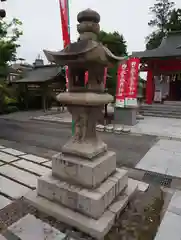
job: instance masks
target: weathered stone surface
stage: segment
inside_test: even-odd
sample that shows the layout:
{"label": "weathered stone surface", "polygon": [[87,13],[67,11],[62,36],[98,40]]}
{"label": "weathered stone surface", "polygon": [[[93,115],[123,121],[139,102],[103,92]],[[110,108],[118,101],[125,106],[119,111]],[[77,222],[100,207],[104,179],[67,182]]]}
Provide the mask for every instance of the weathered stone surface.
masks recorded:
{"label": "weathered stone surface", "polygon": [[17,157],[13,156],[3,152],[0,152],[0,160],[4,162],[9,163],[18,159]]}
{"label": "weathered stone surface", "polygon": [[25,240],[62,240],[64,239],[66,235],[62,233],[53,227],[46,223],[41,221],[41,220],[36,218],[32,215],[28,214],[17,222],[11,225],[8,229],[9,230],[15,235],[19,237],[20,239]]}
{"label": "weathered stone surface", "polygon": [[0,145],[0,149],[6,148],[4,146]]}
{"label": "weathered stone surface", "polygon": [[5,148],[0,151],[2,151],[9,154],[16,156],[25,155],[25,153],[11,148]]}
{"label": "weathered stone surface", "polygon": [[[123,191],[119,198],[114,201],[99,219],[96,220],[88,217],[68,208],[64,207],[61,205],[46,199],[37,195],[36,191],[32,191],[28,193],[25,197],[29,202],[40,210],[43,211],[59,220],[60,221],[64,222],[71,226],[75,227],[80,230],[84,232],[97,239],[102,239],[109,231],[113,225],[116,218],[125,207],[127,203],[127,199],[128,200],[132,197],[135,192],[137,188],[137,184],[133,183],[127,185],[129,186]],[[125,195],[125,199],[121,197],[122,193],[124,197]]]}
{"label": "weathered stone surface", "polygon": [[49,162],[44,162],[42,165],[52,168],[52,161],[47,161]]}
{"label": "weathered stone surface", "polygon": [[0,191],[13,198],[16,199],[21,197],[29,191],[30,189],[17,183],[2,176],[0,176]]}
{"label": "weathered stone surface", "polygon": [[171,212],[181,216],[181,203],[180,205],[181,201],[181,191],[176,191],[173,196],[171,200],[167,210]]}
{"label": "weathered stone surface", "polygon": [[119,217],[120,214],[124,209],[133,196],[137,190],[138,188],[138,184],[135,182],[129,180],[131,179],[128,179],[128,185],[124,192],[117,197],[114,201],[109,208],[110,211],[116,214],[116,217]]}
{"label": "weathered stone surface", "polygon": [[[9,199],[4,197],[5,196],[0,195],[0,209],[2,209],[11,203],[11,199],[10,201]],[[0,239],[1,239],[1,238],[0,237]]]}
{"label": "weathered stone surface", "polygon": [[4,162],[0,161],[0,166],[6,163],[4,163]]}
{"label": "weathered stone surface", "polygon": [[173,213],[171,212],[166,212],[159,228],[157,234],[155,238],[155,240],[168,240],[166,239],[180,240],[181,236],[181,227],[180,229],[181,216]]}
{"label": "weathered stone surface", "polygon": [[23,158],[30,161],[38,163],[42,163],[46,161],[47,161],[47,159],[33,155],[34,154],[26,154],[28,155],[24,155]]}
{"label": "weathered stone surface", "polygon": [[136,110],[137,112],[136,108],[125,108],[115,107],[114,114],[114,122],[117,124],[122,124],[130,126],[132,126],[136,125]]}
{"label": "weathered stone surface", "polygon": [[33,188],[35,188],[37,184],[37,179],[35,175],[29,173],[12,166],[7,165],[5,166],[1,166],[0,169],[0,173],[4,175],[9,177],[10,178],[14,179],[19,182],[24,184]]}
{"label": "weathered stone surface", "polygon": [[129,178],[128,181],[128,185],[130,183],[131,184],[135,184],[133,183],[137,184],[138,188],[138,190],[143,192],[147,191],[148,187],[149,189],[149,184],[146,183],[141,181],[136,180]]}
{"label": "weathered stone surface", "polygon": [[38,181],[38,194],[50,200],[58,202],[64,205],[69,208],[73,209],[93,218],[98,219],[102,215],[105,210],[112,202],[119,193],[126,187],[128,182],[128,178],[127,171],[122,170],[118,170],[106,180],[97,188],[92,190],[78,187],[67,183],[57,179],[50,175],[42,177]]}
{"label": "weathered stone surface", "polygon": [[62,152],[64,153],[71,154],[89,159],[89,160],[93,160],[93,158],[102,153],[106,152],[107,150],[107,145],[103,142],[101,140],[93,139],[89,141],[81,142],[74,142],[72,139],[62,147]]}
{"label": "weathered stone surface", "polygon": [[71,226],[73,226],[82,231],[97,239],[101,239],[103,237],[108,233],[112,226],[114,222],[115,218],[115,214],[108,210],[97,220],[90,218],[79,213],[75,211],[62,206],[61,205],[46,199],[37,195],[36,191],[30,191],[25,197],[29,202],[40,210],[46,213],[51,216],[55,217],[56,219],[65,223]]}
{"label": "weathered stone surface", "polygon": [[43,166],[39,165],[35,163],[30,162],[23,159],[24,160],[19,160],[13,163],[13,165],[17,166],[18,167],[23,169],[24,170],[28,170],[41,176],[41,175],[45,175],[49,173],[50,173],[51,170]]}
{"label": "weathered stone surface", "polygon": [[94,161],[89,161],[78,157],[67,155],[59,154],[55,155],[52,159],[52,173],[56,176],[62,178],[66,180],[71,180],[74,182],[86,187],[90,188],[98,186],[101,182],[102,182],[111,174],[115,171],[116,167],[116,154],[110,151],[94,159]]}

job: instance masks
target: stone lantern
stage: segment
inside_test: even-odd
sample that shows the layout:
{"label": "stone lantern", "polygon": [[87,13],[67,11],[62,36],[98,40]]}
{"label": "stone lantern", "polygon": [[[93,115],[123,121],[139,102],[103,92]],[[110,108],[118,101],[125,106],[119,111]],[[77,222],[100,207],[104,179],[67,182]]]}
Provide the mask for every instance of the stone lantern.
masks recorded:
{"label": "stone lantern", "polygon": [[[70,112],[75,123],[75,133],[66,144],[62,147],[61,152],[52,158],[52,172],[50,175],[41,177],[38,181],[37,192],[31,192],[26,197],[37,207],[61,221],[73,226],[95,238],[99,239],[105,236],[128,201],[128,199],[135,191],[138,185],[128,185],[128,175],[126,170],[116,168],[116,153],[107,150],[107,146],[96,134],[96,124],[101,115],[102,110],[104,105],[113,101],[113,97],[104,92],[104,68],[110,64],[123,60],[123,58],[114,56],[107,48],[97,41],[97,36],[100,30],[99,22],[100,20],[100,14],[90,9],[88,9],[79,13],[77,18],[79,23],[77,29],[80,35],[78,41],[69,45],[63,50],[58,52],[44,51],[46,56],[49,61],[61,65],[68,65],[69,83],[69,91],[62,93],[57,96],[57,100],[65,104]],[[88,83],[85,88],[85,72],[88,71]]]}

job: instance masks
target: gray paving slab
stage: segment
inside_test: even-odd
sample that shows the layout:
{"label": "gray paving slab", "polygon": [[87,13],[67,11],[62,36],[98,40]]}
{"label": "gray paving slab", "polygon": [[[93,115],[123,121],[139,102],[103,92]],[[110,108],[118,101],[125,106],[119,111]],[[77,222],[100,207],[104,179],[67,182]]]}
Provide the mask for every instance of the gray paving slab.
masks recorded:
{"label": "gray paving slab", "polygon": [[39,163],[43,163],[44,162],[49,160],[41,157],[38,157],[38,156],[31,154],[26,154],[28,155],[24,155],[23,158],[27,160]]}
{"label": "gray paving slab", "polygon": [[181,216],[181,191],[176,191],[172,197],[167,210],[170,212],[174,213]]}
{"label": "gray paving slab", "polygon": [[52,161],[49,161],[42,164],[42,165],[52,168]]}
{"label": "gray paving slab", "polygon": [[132,126],[131,132],[136,133],[152,135],[163,137],[166,137],[171,138],[169,137],[181,139],[181,128],[180,130],[181,123],[181,119],[177,119],[171,118],[173,119],[168,118],[150,117],[144,116],[146,117],[133,127]]}
{"label": "gray paving slab", "polygon": [[181,229],[180,225],[181,221],[181,216],[173,213],[171,212],[166,212],[160,226],[158,230],[158,232],[155,238],[155,240],[169,240],[171,239],[176,240],[180,240],[181,238]]}
{"label": "gray paving slab", "polygon": [[6,148],[4,146],[0,145],[0,149]]}
{"label": "gray paving slab", "polygon": [[13,156],[9,154],[2,152],[0,152],[0,160],[4,162],[9,163],[18,159],[18,157]]}
{"label": "gray paving slab", "polygon": [[25,155],[25,153],[17,150],[15,149],[9,148],[5,148],[0,150],[11,155],[18,156]]}
{"label": "gray paving slab", "polygon": [[19,237],[20,239],[25,240],[33,240],[31,239],[38,240],[62,240],[64,239],[66,235],[48,224],[36,218],[32,215],[28,214],[17,222],[10,226],[8,229],[10,231],[15,235]]}
{"label": "gray paving slab", "polygon": [[0,161],[0,166],[6,163],[4,163],[4,162]]}
{"label": "gray paving slab", "polygon": [[33,188],[35,188],[37,184],[37,177],[33,174],[27,173],[29,172],[24,171],[12,166],[8,165],[5,165],[0,167],[0,174],[2,174],[17,181]]}
{"label": "gray paving slab", "polygon": [[52,171],[46,167],[40,165],[35,163],[30,162],[26,160],[22,159],[23,160],[19,160],[13,163],[13,165],[21,168],[25,170],[28,170],[41,176],[41,175],[45,175],[50,173]]}
{"label": "gray paving slab", "polygon": [[143,169],[143,170],[155,172],[172,176],[176,177],[181,178],[181,152],[179,152],[181,148],[181,142],[172,140],[159,140],[146,154],[140,161],[136,166],[137,169]]}
{"label": "gray paving slab", "polygon": [[2,176],[0,176],[0,191],[5,194],[9,196],[14,199],[17,199],[21,197],[27,193],[30,189],[11,180],[9,180],[9,179]]}
{"label": "gray paving slab", "polygon": [[5,197],[1,195],[0,196],[0,209],[2,209],[11,203],[12,201]]}

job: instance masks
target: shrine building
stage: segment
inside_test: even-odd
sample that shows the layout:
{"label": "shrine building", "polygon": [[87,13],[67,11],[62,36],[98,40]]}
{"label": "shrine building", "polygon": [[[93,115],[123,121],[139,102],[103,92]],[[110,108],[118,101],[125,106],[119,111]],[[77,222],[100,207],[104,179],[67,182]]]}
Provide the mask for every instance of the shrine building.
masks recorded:
{"label": "shrine building", "polygon": [[171,31],[167,35],[162,41],[159,47],[155,49],[138,52],[133,52],[131,56],[140,58],[141,65],[139,70],[142,72],[147,72],[146,91],[146,103],[151,104],[154,102],[162,102],[163,100],[172,101],[181,101],[181,31]]}

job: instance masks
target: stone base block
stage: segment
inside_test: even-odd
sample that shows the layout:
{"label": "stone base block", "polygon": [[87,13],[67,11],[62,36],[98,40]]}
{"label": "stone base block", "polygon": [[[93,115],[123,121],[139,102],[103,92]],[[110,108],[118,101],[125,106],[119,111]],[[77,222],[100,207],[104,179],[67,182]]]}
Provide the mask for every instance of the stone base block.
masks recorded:
{"label": "stone base block", "polygon": [[96,187],[115,171],[116,167],[116,154],[113,152],[109,151],[104,154],[95,158],[94,161],[90,161],[83,159],[79,157],[63,154],[60,153],[53,156],[52,161],[52,174],[57,177],[73,183],[75,184],[79,184],[84,187],[90,188],[94,188]]}
{"label": "stone base block", "polygon": [[59,203],[78,212],[82,213],[86,215],[95,219],[99,218],[118,195],[127,187],[128,181],[128,173],[126,170],[118,169],[109,177],[97,188],[92,190],[83,188],[73,185],[67,183],[56,178],[51,175],[41,177],[38,181],[38,195]]}
{"label": "stone base block", "polygon": [[107,144],[106,144],[102,141],[98,139],[95,139],[95,141],[85,142],[87,141],[81,142],[75,142],[72,137],[72,139],[70,141],[65,144],[62,148],[62,153],[65,153],[75,155],[86,158],[90,160],[91,160],[98,155],[107,151]]}
{"label": "stone base block", "polygon": [[132,126],[136,125],[137,121],[136,119],[137,109],[135,108],[115,108],[114,113],[114,123],[117,124],[122,124],[130,126]]}
{"label": "stone base block", "polygon": [[79,230],[97,239],[102,239],[109,231],[112,227],[116,219],[124,209],[127,203],[130,198],[134,194],[137,189],[137,184],[133,182],[130,184],[128,186],[124,193],[114,201],[110,207],[104,213],[100,218],[96,220],[81,214],[52,201],[46,199],[46,198],[38,196],[36,191],[30,191],[25,197],[32,205],[41,211],[55,218],[60,221],[78,229]]}

